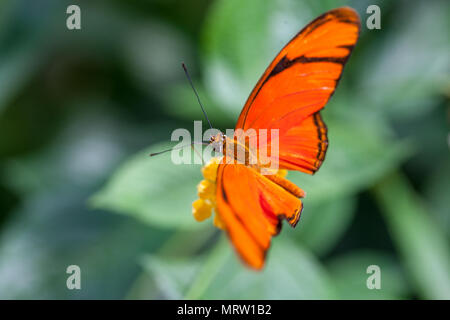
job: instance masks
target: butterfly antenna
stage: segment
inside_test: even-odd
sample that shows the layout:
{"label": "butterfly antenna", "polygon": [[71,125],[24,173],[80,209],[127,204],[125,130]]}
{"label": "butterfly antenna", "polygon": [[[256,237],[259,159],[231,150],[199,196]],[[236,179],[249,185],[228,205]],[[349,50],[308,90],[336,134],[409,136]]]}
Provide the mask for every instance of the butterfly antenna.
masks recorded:
{"label": "butterfly antenna", "polygon": [[206,119],[211,129],[213,128],[209,119],[202,104],[198,94],[194,86],[190,76],[187,70],[186,66],[183,61],[182,66],[185,72],[187,78],[197,98],[199,104]]}
{"label": "butterfly antenna", "polygon": [[208,143],[204,142],[191,142],[193,143],[189,144],[175,148],[172,148],[158,152],[154,153],[151,153],[149,156],[151,157],[165,153],[173,150],[177,150],[182,149],[189,146],[194,146],[192,145],[197,144],[208,145]]}
{"label": "butterfly antenna", "polygon": [[202,161],[202,165],[204,165],[204,161],[202,155],[195,149],[194,144],[191,144],[191,147],[193,150],[201,160]]}

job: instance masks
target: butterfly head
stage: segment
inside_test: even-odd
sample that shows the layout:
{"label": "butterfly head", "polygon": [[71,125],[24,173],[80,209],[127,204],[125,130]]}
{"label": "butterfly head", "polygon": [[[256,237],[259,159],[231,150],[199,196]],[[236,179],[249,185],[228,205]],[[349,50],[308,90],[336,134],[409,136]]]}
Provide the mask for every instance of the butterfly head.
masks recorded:
{"label": "butterfly head", "polygon": [[210,143],[212,146],[215,152],[222,154],[223,152],[226,136],[221,132],[218,133],[210,138]]}

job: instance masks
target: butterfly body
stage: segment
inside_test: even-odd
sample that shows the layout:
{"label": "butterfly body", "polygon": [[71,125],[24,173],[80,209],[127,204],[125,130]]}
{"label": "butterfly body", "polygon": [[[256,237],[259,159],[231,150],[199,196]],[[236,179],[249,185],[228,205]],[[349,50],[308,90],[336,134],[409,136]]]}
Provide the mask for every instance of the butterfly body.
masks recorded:
{"label": "butterfly body", "polygon": [[[224,156],[222,162],[230,164],[242,164],[259,171],[263,168],[269,167],[269,163],[267,157],[258,152],[257,148],[250,145],[247,140],[238,138],[235,135],[232,139],[220,132],[211,138],[210,142],[215,152]],[[255,137],[259,137],[256,134]]]}

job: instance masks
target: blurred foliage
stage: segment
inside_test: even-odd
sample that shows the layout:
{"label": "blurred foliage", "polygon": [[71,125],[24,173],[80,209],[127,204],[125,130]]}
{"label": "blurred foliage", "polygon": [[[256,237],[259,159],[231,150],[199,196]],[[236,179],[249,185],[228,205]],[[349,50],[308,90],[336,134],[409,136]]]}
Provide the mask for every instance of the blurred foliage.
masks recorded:
{"label": "blurred foliage", "polygon": [[[0,7],[0,298],[110,299],[115,298],[158,299],[361,299],[450,298],[450,214],[448,198],[450,187],[449,121],[450,69],[449,1],[414,1],[250,0],[91,1],[81,3],[82,30],[70,31],[65,27],[66,9],[72,1],[42,0],[38,2],[3,0]],[[150,159],[147,154],[167,148],[171,133],[175,128],[193,129],[193,121],[204,118],[179,64],[186,61],[213,125],[222,130],[233,127],[246,98],[263,71],[283,45],[308,22],[323,12],[347,4],[359,11],[363,26],[360,38],[337,91],[322,114],[329,129],[330,147],[322,169],[314,176],[291,172],[288,178],[307,191],[302,218],[295,230],[285,225],[281,234],[274,239],[265,270],[258,274],[243,267],[225,238],[210,222],[196,223],[191,215],[191,203],[196,197],[196,184],[201,180],[200,165],[172,165],[169,153]],[[369,30],[365,27],[366,7],[378,3],[382,16],[382,30]],[[75,263],[82,269],[82,291],[66,289],[66,268]],[[366,284],[368,265],[379,265],[382,273],[382,290],[368,290]]]}

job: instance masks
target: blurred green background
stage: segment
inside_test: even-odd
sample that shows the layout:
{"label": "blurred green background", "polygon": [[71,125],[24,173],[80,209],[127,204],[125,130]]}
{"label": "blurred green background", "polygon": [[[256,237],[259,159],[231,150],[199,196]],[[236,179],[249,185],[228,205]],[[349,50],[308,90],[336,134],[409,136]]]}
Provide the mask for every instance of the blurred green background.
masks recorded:
{"label": "blurred green background", "polygon": [[[196,0],[68,1],[54,0],[24,1],[2,0],[0,10],[0,298],[5,299],[173,299],[177,298],[226,299],[406,299],[450,299],[450,156],[449,152],[450,42],[450,10],[448,1],[416,1]],[[196,224],[191,214],[191,203],[196,197],[196,184],[202,179],[199,166],[174,166],[168,154],[149,159],[148,153],[171,145],[170,136],[175,127],[193,130],[193,120],[202,120],[201,112],[179,64],[186,61],[214,126],[223,130],[233,127],[248,94],[272,58],[295,33],[320,13],[346,4],[358,10],[364,28],[337,91],[323,113],[329,129],[330,146],[325,163],[315,176],[291,172],[288,177],[307,192],[302,219],[295,230],[285,225],[282,232],[273,242],[264,273],[251,272],[241,265],[223,235],[208,221]],[[374,3],[381,7],[381,30],[368,30],[365,26],[367,6]],[[82,30],[68,31],[66,26],[68,4],[80,5]],[[73,264],[81,266],[81,290],[66,289],[66,267]],[[381,267],[381,290],[368,290],[366,284],[368,265]]]}

